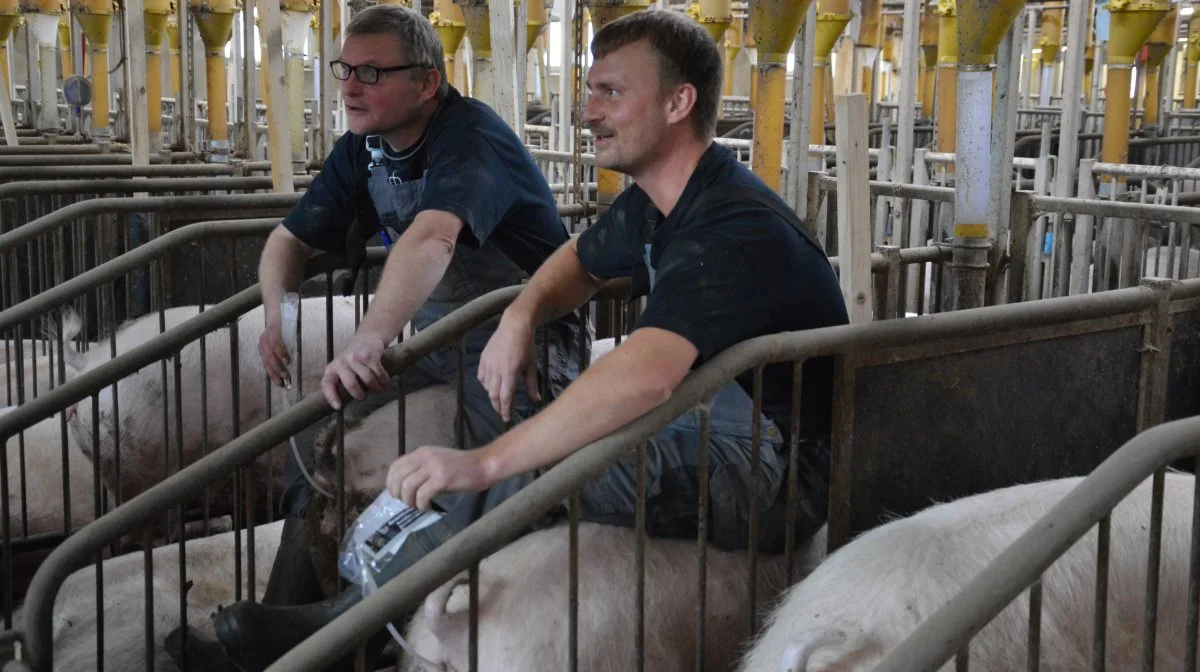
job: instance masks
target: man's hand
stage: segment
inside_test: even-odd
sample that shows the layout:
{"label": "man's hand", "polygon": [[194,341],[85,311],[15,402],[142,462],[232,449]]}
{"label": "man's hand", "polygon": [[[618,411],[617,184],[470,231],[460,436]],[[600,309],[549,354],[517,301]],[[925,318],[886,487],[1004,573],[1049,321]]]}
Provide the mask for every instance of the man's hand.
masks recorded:
{"label": "man's hand", "polygon": [[386,481],[387,490],[394,497],[417,509],[429,511],[431,499],[442,493],[469,492],[481,491],[493,485],[487,472],[482,449],[465,451],[439,447],[425,446],[394,461],[389,470]]}
{"label": "man's hand", "polygon": [[260,356],[264,367],[271,380],[282,387],[290,383],[290,375],[286,367],[290,364],[290,357],[283,342],[280,323],[268,323],[260,338],[258,346]]}
{"label": "man's hand", "polygon": [[481,354],[477,377],[487,392],[494,408],[505,422],[510,421],[513,395],[522,375],[530,400],[541,402],[538,386],[536,359],[534,352],[533,330],[529,323],[519,319],[509,319],[506,315]]}
{"label": "man's hand", "polygon": [[336,387],[339,381],[354,399],[361,400],[365,397],[368,390],[379,390],[389,384],[390,378],[382,364],[382,356],[387,344],[379,337],[359,332],[354,338],[346,350],[326,367],[321,382],[323,392],[330,405],[340,411],[342,404]]}

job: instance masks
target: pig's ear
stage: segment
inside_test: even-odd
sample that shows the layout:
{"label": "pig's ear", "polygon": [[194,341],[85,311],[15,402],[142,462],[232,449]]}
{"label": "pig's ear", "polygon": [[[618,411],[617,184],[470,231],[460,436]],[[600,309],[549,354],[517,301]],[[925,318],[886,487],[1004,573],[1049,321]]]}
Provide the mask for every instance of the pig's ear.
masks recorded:
{"label": "pig's ear", "polygon": [[462,572],[431,593],[424,602],[424,613],[426,626],[438,641],[444,645],[454,637],[456,631],[452,616],[448,614],[448,605],[454,590],[460,586],[468,583],[469,579],[467,572]]}
{"label": "pig's ear", "polygon": [[813,653],[822,648],[844,644],[847,640],[847,636],[843,631],[835,629],[818,629],[803,633],[785,650],[780,663],[780,672],[807,672],[808,662]]}

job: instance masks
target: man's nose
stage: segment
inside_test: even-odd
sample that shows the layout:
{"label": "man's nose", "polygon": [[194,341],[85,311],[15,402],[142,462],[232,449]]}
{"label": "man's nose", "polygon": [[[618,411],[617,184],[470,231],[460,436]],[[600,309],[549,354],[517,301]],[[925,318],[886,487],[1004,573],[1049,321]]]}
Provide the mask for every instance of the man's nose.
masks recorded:
{"label": "man's nose", "polygon": [[600,120],[602,116],[597,105],[594,104],[592,97],[585,94],[585,100],[583,109],[582,120],[585,126],[589,126],[594,123]]}

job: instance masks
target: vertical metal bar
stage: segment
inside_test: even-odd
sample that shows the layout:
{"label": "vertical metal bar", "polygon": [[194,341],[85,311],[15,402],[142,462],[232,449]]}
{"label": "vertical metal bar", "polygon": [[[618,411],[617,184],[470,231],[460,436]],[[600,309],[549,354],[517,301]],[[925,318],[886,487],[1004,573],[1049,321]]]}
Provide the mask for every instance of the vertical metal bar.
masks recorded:
{"label": "vertical metal bar", "polygon": [[969,672],[969,643],[956,655],[955,662],[955,668],[956,672]]}
{"label": "vertical metal bar", "polygon": [[802,377],[804,360],[793,362],[792,373],[792,398],[790,411],[788,476],[787,485],[787,501],[785,517],[785,585],[792,585],[793,579],[794,550],[796,541],[795,532],[798,501],[799,471],[799,443]]}
{"label": "vertical metal bar", "polygon": [[[103,610],[98,606],[104,604],[103,593],[103,553],[97,553],[95,565],[97,618],[96,622],[97,672],[103,672],[104,654],[104,627]],[[95,519],[99,519],[103,513],[104,506],[101,485],[100,460],[93,460],[93,480],[94,490],[93,503]],[[91,396],[92,422],[92,446],[99,446],[100,435],[99,430],[99,393]]]}
{"label": "vertical metal bar", "polygon": [[578,490],[571,494],[569,505],[569,585],[568,608],[568,672],[578,672],[578,653],[579,643],[578,639],[579,623],[579,543],[578,532],[580,508],[580,496]]}
{"label": "vertical metal bar", "polygon": [[1104,672],[1105,668],[1108,580],[1109,558],[1111,526],[1111,516],[1106,516],[1098,524],[1097,574],[1096,579],[1096,598],[1094,612],[1094,627],[1092,668],[1094,672]]}
{"label": "vertical metal bar", "polygon": [[755,634],[757,626],[756,614],[757,610],[757,554],[760,482],[761,441],[762,383],[763,365],[755,367],[753,386],[753,405],[752,416],[750,420],[752,428],[752,446],[751,459],[748,545],[749,573],[747,589],[748,593],[748,606],[747,637],[751,637]]}
{"label": "vertical metal bar", "polygon": [[155,650],[153,596],[153,568],[152,545],[152,534],[150,526],[146,526],[143,536],[144,584],[144,593],[145,637],[144,642],[145,670],[155,670],[154,662]]}
{"label": "vertical metal bar", "polygon": [[1030,587],[1029,612],[1029,624],[1027,658],[1029,672],[1038,672],[1040,665],[1040,649],[1043,585],[1040,579]]}
{"label": "vertical metal bar", "polygon": [[635,516],[636,562],[636,588],[637,612],[635,634],[635,671],[640,672],[644,671],[645,655],[645,554],[646,520],[646,443],[639,443],[636,456],[637,470],[637,496]]}
{"label": "vertical metal bar", "polygon": [[[1200,633],[1200,479],[1194,479],[1191,544],[1190,548],[1186,639],[1185,670],[1197,670],[1198,658],[1198,633]],[[1200,450],[1195,457],[1200,462]]]}
{"label": "vertical metal bar", "polygon": [[710,430],[710,412],[706,405],[697,410],[700,415],[700,443],[699,448],[698,483],[699,497],[697,519],[698,538],[697,607],[695,664],[696,672],[705,671],[707,600],[707,562],[708,538],[710,450],[709,446]]}
{"label": "vertical metal bar", "polygon": [[[346,521],[345,476],[345,440],[346,428],[344,407],[337,412],[338,434],[337,456],[335,470],[337,489],[335,493],[337,517],[337,539],[345,539]],[[339,574],[338,585],[340,590],[343,585],[343,581]],[[336,549],[334,560],[337,560]]]}
{"label": "vertical metal bar", "polygon": [[479,647],[478,643],[479,607],[478,595],[479,589],[479,563],[473,563],[469,570],[469,628],[468,637],[469,641],[468,652],[468,672],[478,672],[479,666]]}
{"label": "vertical metal bar", "polygon": [[1152,478],[1152,495],[1147,566],[1145,628],[1142,653],[1142,669],[1147,672],[1153,672],[1155,663],[1155,648],[1157,629],[1159,578],[1161,558],[1163,503],[1165,469],[1157,469]]}
{"label": "vertical metal bar", "polygon": [[456,423],[455,436],[456,448],[463,450],[466,446],[466,442],[465,395],[465,338],[460,338],[456,344],[455,351],[455,360],[456,380],[455,384],[456,394]]}

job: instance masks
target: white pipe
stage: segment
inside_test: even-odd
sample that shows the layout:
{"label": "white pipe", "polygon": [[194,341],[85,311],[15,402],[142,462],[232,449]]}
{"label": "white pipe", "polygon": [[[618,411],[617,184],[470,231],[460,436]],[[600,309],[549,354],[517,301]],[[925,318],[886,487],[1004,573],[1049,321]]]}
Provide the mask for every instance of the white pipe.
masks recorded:
{"label": "white pipe", "polygon": [[1041,70],[1040,87],[1039,105],[1045,107],[1049,107],[1052,94],[1054,75],[1054,63],[1043,63]]}
{"label": "white pipe", "polygon": [[58,24],[58,17],[54,15],[34,13],[26,15],[27,25],[35,37],[39,48],[39,73],[41,85],[40,96],[41,105],[37,117],[37,129],[57,135],[60,131],[57,107],[57,93],[56,89],[58,53],[56,47]]}
{"label": "white pipe", "polygon": [[304,47],[309,31],[311,17],[307,12],[281,11],[281,18],[285,66],[285,74],[289,116],[291,122],[290,133],[290,144],[292,156],[293,170],[296,163],[303,163],[305,159],[305,132],[306,128],[304,112],[305,105],[304,70]]}
{"label": "white pipe", "polygon": [[956,126],[956,143],[957,157],[956,166],[955,217],[957,222],[963,224],[989,224],[988,215],[989,188],[991,167],[990,146],[992,119],[992,69],[971,71],[960,69],[957,74],[958,122]]}

